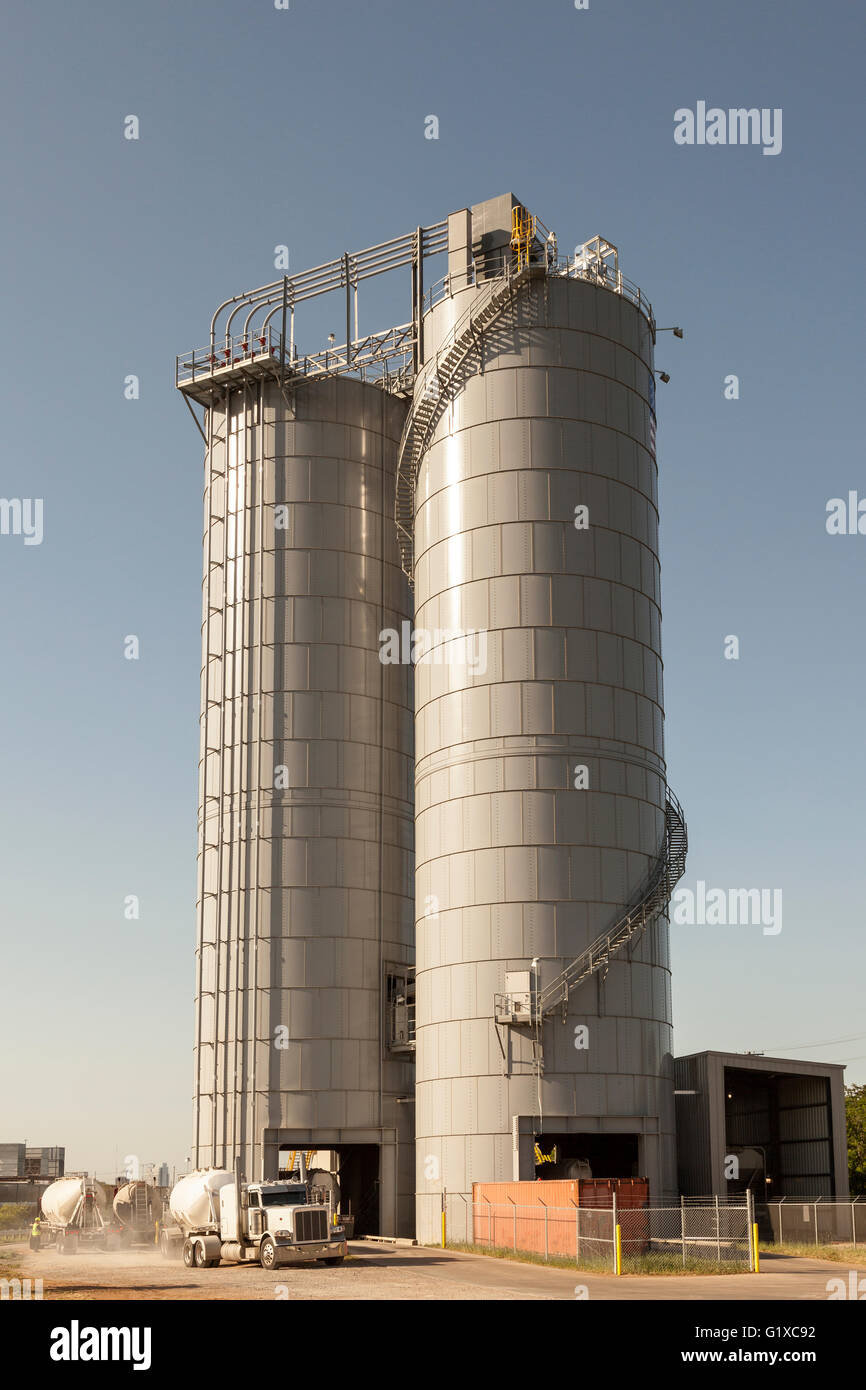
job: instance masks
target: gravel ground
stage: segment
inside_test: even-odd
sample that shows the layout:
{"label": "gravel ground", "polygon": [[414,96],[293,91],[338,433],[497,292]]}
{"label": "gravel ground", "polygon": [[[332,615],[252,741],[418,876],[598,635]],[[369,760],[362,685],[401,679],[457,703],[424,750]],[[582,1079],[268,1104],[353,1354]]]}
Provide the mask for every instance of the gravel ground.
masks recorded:
{"label": "gravel ground", "polygon": [[[187,1269],[180,1261],[165,1261],[156,1251],[98,1252],[63,1257],[50,1249],[34,1254],[25,1246],[9,1248],[10,1262],[17,1265],[23,1277],[42,1277],[44,1299],[84,1300],[255,1300],[259,1299],[352,1300],[472,1300],[573,1297],[574,1278],[566,1274],[567,1290],[547,1292],[509,1288],[498,1270],[493,1270],[493,1288],[487,1278],[479,1283],[472,1270],[459,1267],[459,1258],[442,1251],[354,1243],[345,1264],[334,1269],[317,1264],[266,1271],[255,1265],[224,1265],[212,1270]],[[540,1283],[538,1279],[526,1281],[523,1267],[514,1265],[518,1282]],[[449,1267],[446,1279],[434,1271],[445,1264]],[[544,1270],[542,1276],[558,1273]]]}
{"label": "gravel ground", "polygon": [[[592,1300],[827,1300],[829,1280],[847,1274],[845,1267],[830,1261],[763,1254],[761,1275],[617,1277],[551,1268],[436,1249],[352,1242],[347,1263],[334,1269],[317,1264],[268,1272],[255,1265],[224,1265],[212,1270],[187,1269],[180,1261],[166,1261],[151,1249],[116,1253],[95,1252],[66,1258],[50,1250],[34,1253],[25,1245],[4,1247],[5,1266],[15,1266],[22,1277],[42,1278],[44,1300],[198,1300],[455,1301],[574,1300],[577,1288]],[[854,1265],[864,1279],[866,1267]]]}

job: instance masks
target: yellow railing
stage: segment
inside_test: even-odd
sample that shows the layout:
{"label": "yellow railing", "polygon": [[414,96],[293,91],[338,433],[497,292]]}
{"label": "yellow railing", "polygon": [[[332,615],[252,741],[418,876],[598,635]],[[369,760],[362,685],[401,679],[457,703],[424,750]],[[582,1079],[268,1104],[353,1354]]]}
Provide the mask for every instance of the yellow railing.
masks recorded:
{"label": "yellow railing", "polygon": [[517,205],[512,210],[512,225],[511,246],[517,256],[517,268],[521,269],[529,264],[531,250],[536,234],[536,218],[521,205]]}

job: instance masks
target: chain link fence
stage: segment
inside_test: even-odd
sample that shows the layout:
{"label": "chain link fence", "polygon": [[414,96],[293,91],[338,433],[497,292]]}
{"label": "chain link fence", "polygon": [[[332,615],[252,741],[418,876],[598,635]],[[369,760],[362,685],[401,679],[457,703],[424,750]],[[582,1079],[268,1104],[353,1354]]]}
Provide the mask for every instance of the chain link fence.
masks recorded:
{"label": "chain link fence", "polygon": [[761,1235],[777,1243],[826,1245],[839,1244],[866,1245],[866,1198],[860,1197],[849,1200],[828,1198],[809,1200],[786,1198],[771,1202],[757,1204],[757,1213],[761,1228]]}
{"label": "chain link fence", "polygon": [[750,1212],[747,1205],[714,1204],[704,1206],[680,1204],[663,1207],[627,1208],[616,1213],[621,1235],[621,1272],[679,1272],[683,1270],[704,1269],[708,1264],[716,1268],[748,1270],[751,1266]]}
{"label": "chain link fence", "polygon": [[470,1201],[473,1244],[486,1249],[537,1254],[548,1260],[555,1258],[572,1261],[584,1268],[610,1269],[615,1247],[615,1231],[614,1214],[611,1208],[552,1207],[541,1205],[521,1205],[513,1203],[474,1202]]}
{"label": "chain link fence", "polygon": [[588,1271],[632,1273],[732,1270],[748,1271],[752,1266],[751,1227],[749,1205],[722,1204],[630,1207],[555,1206],[474,1200],[468,1193],[429,1194],[428,1230],[442,1229],[442,1244],[502,1254],[523,1254],[549,1262],[563,1263]]}

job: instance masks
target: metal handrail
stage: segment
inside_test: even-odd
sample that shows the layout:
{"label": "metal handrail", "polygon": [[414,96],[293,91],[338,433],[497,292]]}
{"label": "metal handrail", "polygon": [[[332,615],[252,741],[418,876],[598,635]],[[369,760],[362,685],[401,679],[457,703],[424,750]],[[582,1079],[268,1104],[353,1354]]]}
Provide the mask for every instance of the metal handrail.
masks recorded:
{"label": "metal handrail", "polygon": [[654,334],[655,332],[655,321],[651,303],[638,285],[631,281],[618,270],[614,276],[596,272],[587,267],[582,268],[575,265],[575,258],[559,258],[550,273],[561,277],[581,279],[620,295],[636,306],[647,320]]}
{"label": "metal handrail", "polygon": [[514,1015],[520,1015],[519,1022],[536,1024],[559,1007],[565,1020],[570,991],[601,969],[606,969],[612,959],[623,947],[637,939],[649,923],[666,909],[674,888],[684,874],[688,844],[687,829],[681,805],[668,787],[666,793],[664,843],[659,855],[646,877],[633,905],[609,928],[599,936],[532,1000],[530,1010],[513,1008],[514,996],[501,994],[494,997],[494,1010],[500,1020],[514,1022]]}
{"label": "metal handrail", "polygon": [[237,334],[229,338],[223,348],[209,344],[205,347],[193,349],[188,355],[181,355],[176,360],[176,386],[190,384],[202,377],[211,376],[217,371],[235,366],[242,361],[250,361],[269,356],[277,359],[281,357],[281,335],[269,327],[262,332]]}
{"label": "metal handrail", "polygon": [[[655,332],[655,321],[651,303],[640,287],[618,271],[614,274],[607,274],[602,270],[576,266],[574,257],[558,257],[553,265],[547,262],[543,246],[529,264],[546,265],[551,275],[558,277],[580,279],[606,289],[625,298],[637,307]],[[449,272],[433,284],[424,296],[422,312],[427,313],[443,299],[463,289],[470,288],[479,283],[476,263],[474,259],[465,270]],[[506,275],[511,267],[507,265],[502,273]]]}
{"label": "metal handrail", "polygon": [[[395,518],[402,568],[412,582],[414,491],[418,468],[437,406],[475,339],[477,324],[500,298],[504,307],[517,287],[525,282],[532,267],[518,267],[507,263],[502,274],[484,281],[482,291],[471,300],[439,346],[435,356],[424,364],[415,381],[415,401],[407,416],[399,446],[395,490]],[[443,368],[447,361],[448,368],[443,377]],[[435,391],[429,389],[435,379]]]}
{"label": "metal handrail", "polygon": [[476,285],[477,279],[476,264],[473,259],[464,270],[456,271],[450,271],[433,284],[424,296],[422,310],[425,314],[444,298],[450,297],[460,289],[470,288]]}
{"label": "metal handrail", "polygon": [[177,358],[175,384],[179,386],[190,385],[217,372],[270,358],[277,364],[283,363],[291,376],[309,376],[330,375],[378,366],[393,358],[403,359],[398,371],[402,374],[411,362],[415,339],[414,323],[408,323],[366,336],[350,343],[332,346],[317,353],[291,357],[284,351],[281,333],[269,325],[260,332],[235,334],[228,339],[225,347],[201,347]]}
{"label": "metal handrail", "polygon": [[612,927],[598,937],[541,992],[538,999],[538,1014],[543,1017],[559,1005],[566,1006],[570,989],[603,966],[625,945],[640,935],[648,923],[666,908],[676,884],[684,875],[688,844],[687,829],[681,805],[671,790],[666,788],[664,844],[657,860],[647,877],[635,903]]}

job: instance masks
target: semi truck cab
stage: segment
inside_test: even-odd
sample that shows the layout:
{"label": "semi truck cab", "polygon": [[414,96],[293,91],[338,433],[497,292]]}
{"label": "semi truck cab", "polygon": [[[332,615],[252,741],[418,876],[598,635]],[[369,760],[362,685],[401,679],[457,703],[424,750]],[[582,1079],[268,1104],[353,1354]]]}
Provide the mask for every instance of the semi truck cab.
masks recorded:
{"label": "semi truck cab", "polygon": [[240,1187],[240,1204],[237,1199],[238,1187],[234,1182],[220,1187],[214,1206],[218,1205],[218,1218],[203,1227],[186,1229],[182,1255],[185,1264],[202,1268],[214,1267],[224,1260],[235,1262],[258,1262],[264,1269],[274,1269],[284,1265],[320,1261],[333,1265],[341,1264],[347,1253],[346,1233],[342,1225],[336,1224],[330,1203],[312,1201],[311,1185],[305,1180],[297,1181],[243,1183]]}
{"label": "semi truck cab", "polygon": [[[250,1183],[242,1191],[241,1227],[246,1225],[246,1239],[259,1245],[259,1261],[266,1269],[289,1263],[321,1259],[331,1263],[341,1262],[347,1252],[343,1228],[333,1224],[330,1206],[323,1203],[311,1203],[309,1185],[305,1182]],[[221,1189],[220,1196],[221,1225],[226,1241],[235,1238],[227,1234],[231,1225],[238,1226],[235,1186]]]}

